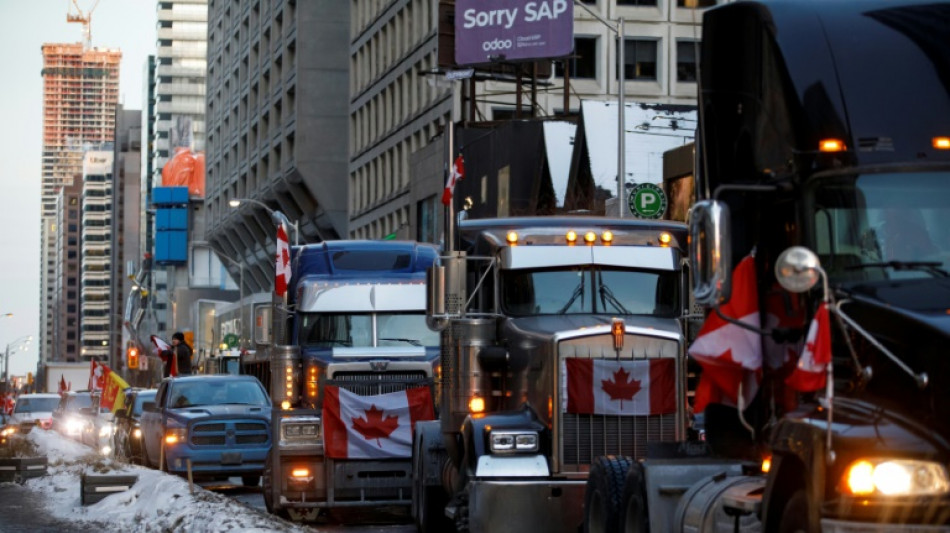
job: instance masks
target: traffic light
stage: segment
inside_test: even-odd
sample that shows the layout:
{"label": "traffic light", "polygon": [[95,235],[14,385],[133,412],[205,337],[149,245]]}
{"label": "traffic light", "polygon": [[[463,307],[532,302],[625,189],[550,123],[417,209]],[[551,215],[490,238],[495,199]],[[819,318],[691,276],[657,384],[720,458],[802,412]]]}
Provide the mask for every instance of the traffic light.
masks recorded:
{"label": "traffic light", "polygon": [[133,346],[128,348],[127,353],[127,367],[131,369],[137,369],[139,366],[139,353],[137,348]]}
{"label": "traffic light", "polygon": [[34,383],[34,377],[32,372],[28,372],[27,377],[27,381],[28,385],[32,386]]}

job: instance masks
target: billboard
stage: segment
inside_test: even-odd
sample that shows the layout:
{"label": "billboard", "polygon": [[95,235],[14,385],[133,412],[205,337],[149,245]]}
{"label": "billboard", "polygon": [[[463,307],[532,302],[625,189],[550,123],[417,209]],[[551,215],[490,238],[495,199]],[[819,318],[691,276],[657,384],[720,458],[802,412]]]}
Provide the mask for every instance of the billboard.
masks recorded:
{"label": "billboard", "polygon": [[455,62],[459,65],[470,65],[504,61],[517,61],[566,56],[573,50],[573,0],[457,0],[455,10]]}

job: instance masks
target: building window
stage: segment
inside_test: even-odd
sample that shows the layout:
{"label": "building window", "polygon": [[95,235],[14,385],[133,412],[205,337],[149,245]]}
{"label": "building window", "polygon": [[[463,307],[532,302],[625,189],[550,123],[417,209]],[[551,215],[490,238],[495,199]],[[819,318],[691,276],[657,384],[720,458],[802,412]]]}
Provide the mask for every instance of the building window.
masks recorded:
{"label": "building window", "polygon": [[697,82],[698,47],[699,45],[698,41],[688,40],[677,40],[677,76],[676,78],[678,82]]}
{"label": "building window", "polygon": [[[596,52],[597,48],[597,37],[575,37],[574,42],[574,50],[571,56],[565,59],[569,62],[570,68],[570,77],[576,79],[595,79],[597,72]],[[555,75],[558,77],[564,77],[563,62],[559,61],[554,63],[556,70]]]}
{"label": "building window", "polygon": [[617,0],[617,6],[644,6],[655,7],[657,4],[657,0]]}
{"label": "building window", "polygon": [[417,240],[421,242],[436,242],[439,234],[439,221],[440,201],[434,195],[417,203]]}
{"label": "building window", "polygon": [[516,118],[516,109],[507,107],[492,107],[492,120],[499,121],[508,120],[512,120]]}
{"label": "building window", "polygon": [[684,8],[703,8],[710,7],[716,5],[716,0],[677,0],[677,7]]}
{"label": "building window", "polygon": [[624,60],[625,65],[624,72],[625,81],[637,80],[641,81],[652,80],[657,80],[657,58],[658,42],[654,40],[630,39],[625,39]]}

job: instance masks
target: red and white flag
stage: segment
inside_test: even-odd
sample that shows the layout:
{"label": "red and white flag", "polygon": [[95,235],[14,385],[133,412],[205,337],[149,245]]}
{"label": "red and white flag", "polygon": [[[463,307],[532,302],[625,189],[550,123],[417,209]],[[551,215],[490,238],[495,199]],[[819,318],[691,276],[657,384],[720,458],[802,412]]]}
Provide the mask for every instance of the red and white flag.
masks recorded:
{"label": "red and white flag", "polygon": [[[761,338],[757,332],[723,320],[716,313],[710,313],[697,336],[687,352],[703,367],[694,400],[694,412],[702,412],[708,403],[722,403],[734,406],[739,406],[739,391],[741,383],[743,405],[747,406],[755,396],[761,377],[763,356]],[[754,257],[750,255],[743,259],[734,269],[732,279],[732,294],[730,300],[720,307],[722,314],[758,329],[760,325],[760,319]]]}
{"label": "red and white flag", "polygon": [[94,360],[91,361],[89,384],[87,388],[91,391],[97,391],[102,390],[105,386],[106,370],[103,365]]}
{"label": "red and white flag", "polygon": [[276,259],[275,274],[275,293],[279,296],[285,296],[291,278],[290,251],[287,234],[284,224],[282,223],[278,226],[277,237]]}
{"label": "red and white flag", "polygon": [[441,201],[446,206],[450,206],[456,183],[464,178],[464,171],[463,158],[459,154],[452,165],[443,193]]}
{"label": "red and white flag", "polygon": [[[156,335],[151,335],[150,337],[151,341],[155,347],[158,356],[164,361],[167,357],[171,358],[169,373],[170,378],[178,375],[177,366],[177,356],[171,345]],[[144,361],[146,357],[141,360]]]}
{"label": "red and white flag", "polygon": [[826,386],[827,367],[831,360],[831,342],[829,312],[825,303],[821,303],[810,325],[805,341],[805,345],[794,371],[786,380],[786,385],[801,392],[808,392],[822,389]]}
{"label": "red and white flag", "polygon": [[64,375],[61,374],[61,379],[58,386],[58,391],[57,391],[60,396],[63,396],[66,392],[70,390],[71,384],[67,384],[65,380]]}
{"label": "red and white flag", "polygon": [[655,415],[676,412],[675,385],[675,361],[671,359],[628,360],[568,358],[562,362],[566,393],[562,394],[562,408],[565,412],[577,414],[627,415]]}
{"label": "red and white flag", "polygon": [[323,412],[325,454],[329,457],[338,459],[411,457],[413,429],[415,422],[434,419],[433,404],[429,387],[418,387],[391,393],[372,396],[360,396],[335,386],[327,386],[324,393]]}
{"label": "red and white flag", "polygon": [[150,338],[157,351],[160,352],[173,349],[171,345],[159,337],[155,335],[151,335]]}

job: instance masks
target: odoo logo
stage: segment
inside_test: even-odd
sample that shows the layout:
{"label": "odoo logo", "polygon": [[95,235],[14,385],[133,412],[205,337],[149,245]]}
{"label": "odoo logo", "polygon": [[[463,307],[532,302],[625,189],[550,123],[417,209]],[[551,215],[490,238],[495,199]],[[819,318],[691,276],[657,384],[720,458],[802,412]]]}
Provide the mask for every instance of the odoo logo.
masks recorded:
{"label": "odoo logo", "polygon": [[493,39],[495,40],[483,42],[482,47],[483,51],[493,51],[510,49],[512,46],[512,41],[508,39],[504,40],[498,39]]}

